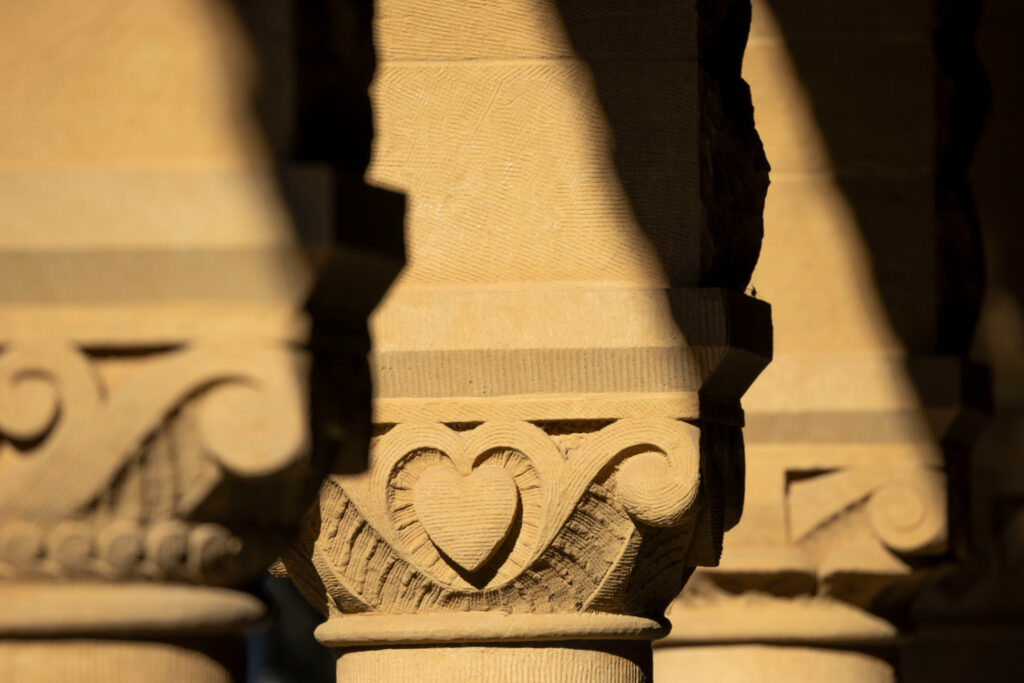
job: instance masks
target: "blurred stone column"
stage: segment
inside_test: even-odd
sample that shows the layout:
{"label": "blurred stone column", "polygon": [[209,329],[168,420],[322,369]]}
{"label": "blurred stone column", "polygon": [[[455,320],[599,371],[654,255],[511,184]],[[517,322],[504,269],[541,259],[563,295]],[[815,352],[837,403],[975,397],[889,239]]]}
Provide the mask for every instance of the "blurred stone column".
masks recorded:
{"label": "blurred stone column", "polygon": [[326,618],[316,637],[338,654],[338,681],[649,681],[652,640],[666,633],[662,612],[696,566],[716,563],[723,529],[736,522],[742,499],[743,455],[739,398],[771,356],[769,306],[742,293],[758,253],[767,166],[752,126],[749,96],[737,73],[750,18],[742,3],[665,0],[636,7],[608,1],[498,0],[468,4],[387,0],[377,3],[375,25],[378,71],[371,90],[377,127],[369,181],[408,194],[407,267],[371,321],[375,435],[367,474],[329,477],[303,534],[279,566]]}
{"label": "blurred stone column", "polygon": [[671,610],[672,632],[655,650],[655,671],[662,681],[891,681],[907,637],[910,607],[925,582],[938,579],[942,562],[963,554],[967,522],[968,452],[987,402],[986,374],[966,359],[981,291],[980,250],[964,174],[979,116],[984,109],[969,64],[970,20],[939,11],[957,3],[815,2],[764,0],[754,3],[754,22],[744,67],[774,176],[765,209],[765,249],[751,283],[773,303],[777,357],[747,395],[747,495],[742,522],[727,535],[721,565],[698,571]]}
{"label": "blurred stone column", "polygon": [[[245,632],[263,619],[263,604],[241,587],[262,575],[309,505],[331,452],[311,459],[307,338],[323,321],[302,312],[315,277],[309,240],[330,244],[330,191],[322,173],[305,176],[306,214],[298,222],[278,192],[281,175],[251,106],[260,66],[240,20],[225,3],[210,0],[66,3],[5,3],[0,10],[0,77],[6,85],[0,112],[0,681],[225,681],[245,678]],[[341,311],[364,326],[378,282],[398,270],[362,256],[358,293],[312,315]],[[333,391],[345,395],[366,351],[365,340],[344,352],[343,334],[334,334],[335,346],[316,352],[354,370],[333,372]],[[334,414],[331,447],[365,452],[357,426]],[[335,277],[333,291],[344,291],[345,278]],[[368,431],[368,395],[362,410]]]}

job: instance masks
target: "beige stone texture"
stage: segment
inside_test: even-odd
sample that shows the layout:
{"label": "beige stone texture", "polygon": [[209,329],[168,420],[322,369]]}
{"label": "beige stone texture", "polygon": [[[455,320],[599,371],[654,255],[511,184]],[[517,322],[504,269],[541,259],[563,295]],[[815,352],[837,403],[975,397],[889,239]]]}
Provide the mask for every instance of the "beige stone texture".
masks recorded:
{"label": "beige stone texture", "polygon": [[[255,68],[240,25],[224,3],[197,0],[127,3],[110,0],[68,8],[64,3],[47,0],[30,3],[5,3],[0,13],[4,36],[0,50],[0,73],[6,92],[0,112],[0,306],[75,307],[102,313],[112,309],[145,318],[165,317],[157,306],[211,301],[231,305],[296,305],[305,297],[311,279],[290,220],[276,189],[267,151],[248,107]],[[64,332],[73,335],[73,319]]]}
{"label": "beige stone texture", "polygon": [[744,112],[721,112],[719,87],[737,87],[722,74],[705,72],[696,59],[698,19],[712,25],[721,18],[698,16],[695,2],[657,2],[627,13],[613,3],[483,2],[460,8],[388,0],[377,4],[374,33],[378,64],[370,91],[376,127],[367,181],[406,195],[406,267],[371,318],[374,430],[367,473],[329,476],[300,538],[276,566],[326,618],[316,637],[338,653],[338,680],[650,680],[649,642],[665,633],[661,612],[696,566],[717,563],[722,530],[738,518],[740,463],[738,398],[771,356],[769,308],[739,292],[729,277],[745,282],[750,273],[731,260],[722,230],[732,230],[751,266],[760,240],[758,183],[750,183],[751,202],[729,216],[708,189],[716,175],[735,174],[737,188],[759,174],[760,147],[733,150],[734,136],[753,134]]}
{"label": "beige stone texture", "polygon": [[[698,29],[718,27],[735,53],[748,27],[688,1],[664,0],[624,13],[618,3],[523,0],[455,4],[382,0],[375,5],[372,151],[363,185],[359,163],[274,137],[281,131],[256,115],[256,94],[291,98],[292,136],[365,144],[329,100],[358,108],[360,73],[333,74],[370,36],[347,2],[322,30],[343,63],[302,63],[281,91],[267,90],[281,59],[305,58],[302,25],[281,28],[283,48],[254,42],[247,4],[207,0],[77,3],[43,1],[0,6],[0,326],[0,680],[130,680],[224,682],[239,678],[241,636],[264,616],[262,603],[237,588],[261,574],[273,559],[326,618],[316,637],[336,653],[339,680],[651,680],[651,641],[667,632],[663,611],[695,568],[718,563],[723,531],[739,518],[743,464],[740,397],[772,356],[770,308],[742,292],[759,251],[766,166],[744,102],[746,86],[723,64],[700,62]],[[404,250],[379,246],[404,224]],[[325,73],[348,84],[309,84]],[[335,124],[316,131],[317,113]]]}
{"label": "beige stone texture", "polygon": [[645,644],[609,645],[605,643],[569,642],[562,646],[550,643],[530,644],[514,648],[477,646],[434,648],[426,652],[415,648],[393,648],[376,653],[361,651],[346,653],[338,659],[337,675],[339,681],[396,683],[410,680],[438,683],[461,679],[491,683],[515,683],[528,680],[543,683],[547,682],[604,680],[643,683],[651,680],[650,651]]}
{"label": "beige stone texture", "polygon": [[191,683],[232,683],[236,678],[217,659],[207,654],[176,645],[146,642],[88,639],[61,639],[57,640],[44,640],[0,641],[0,677],[6,681],[36,681],[50,683],[104,683],[123,680],[174,681],[187,681]]}
{"label": "beige stone texture", "polygon": [[[773,169],[766,203],[764,248],[750,284],[773,304],[775,359],[744,396],[746,469],[745,513],[737,527],[727,533],[720,565],[698,571],[670,612],[673,631],[655,650],[655,670],[662,680],[894,680],[894,666],[875,657],[882,651],[895,658],[898,627],[886,617],[905,615],[911,596],[950,549],[946,468],[951,443],[962,437],[977,377],[965,361],[966,349],[951,349],[941,329],[949,302],[944,293],[943,231],[936,177],[944,115],[933,36],[934,8],[922,2],[816,3],[763,0],[753,2],[753,23],[742,71],[751,88],[757,126]],[[716,672],[713,663],[725,659],[731,664]]]}
{"label": "beige stone texture", "polygon": [[[603,3],[578,11],[571,2],[559,11],[557,3],[533,0],[438,10],[433,2],[378,2],[375,34],[379,63],[372,90],[377,126],[369,181],[408,193],[407,266],[400,282],[402,289],[447,285],[486,289],[531,283],[537,288],[554,289],[557,282],[573,288],[664,287],[671,276],[675,285],[694,285],[677,278],[696,275],[699,252],[699,165],[686,154],[697,142],[696,4],[692,1],[655,3],[626,20]],[[647,153],[671,164],[645,172],[648,189],[673,194],[659,199],[658,227],[672,225],[680,243],[673,273],[665,273],[664,255],[655,252],[626,191],[613,158],[613,136],[625,134],[616,124],[640,131],[657,127],[641,144],[674,146],[668,154],[640,147],[629,153]],[[599,86],[631,94],[626,110],[611,122],[598,97]],[[604,60],[597,84],[593,68],[578,52],[597,40],[596,55]],[[653,21],[673,27],[654,40],[635,40],[650,35]],[[565,26],[568,17],[577,33],[575,48]],[[639,59],[645,68],[637,70],[629,60]]]}
{"label": "beige stone texture", "polygon": [[659,652],[654,669],[655,679],[663,681],[686,680],[702,683],[713,681],[717,683],[782,683],[790,681],[828,681],[836,683],[886,683],[893,680],[893,670],[890,664],[862,654],[784,646],[733,645],[704,648],[690,648]]}
{"label": "beige stone texture", "polygon": [[0,7],[0,272],[0,681],[193,681],[225,683],[239,678],[245,655],[243,635],[265,617],[265,606],[251,594],[230,588],[261,576],[308,503],[309,442],[306,354],[293,346],[309,333],[297,307],[308,294],[312,270],[283,201],[249,101],[256,72],[240,26],[226,4],[207,0],[76,3],[42,1]]}

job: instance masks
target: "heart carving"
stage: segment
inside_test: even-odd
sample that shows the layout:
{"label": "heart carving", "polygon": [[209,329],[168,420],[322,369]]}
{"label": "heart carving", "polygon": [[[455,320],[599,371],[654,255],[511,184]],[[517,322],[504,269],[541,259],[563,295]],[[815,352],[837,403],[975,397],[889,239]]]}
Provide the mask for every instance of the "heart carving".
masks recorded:
{"label": "heart carving", "polygon": [[473,470],[466,476],[449,467],[437,466],[424,471],[415,484],[413,495],[414,510],[421,524],[436,547],[460,566],[470,572],[477,571],[491,558],[509,534],[518,506],[518,488],[511,474],[502,467],[484,465]]}

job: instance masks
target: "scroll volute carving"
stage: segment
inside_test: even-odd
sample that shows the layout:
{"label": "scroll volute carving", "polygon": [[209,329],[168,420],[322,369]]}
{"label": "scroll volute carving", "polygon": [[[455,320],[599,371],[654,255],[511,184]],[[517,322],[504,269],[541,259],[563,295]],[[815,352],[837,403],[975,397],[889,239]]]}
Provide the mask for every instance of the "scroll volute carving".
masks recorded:
{"label": "scroll volute carving", "polygon": [[26,579],[57,577],[228,584],[256,576],[277,550],[270,540],[299,516],[312,492],[302,477],[308,465],[308,435],[302,357],[278,342],[197,343],[181,346],[95,352],[70,342],[15,340],[3,345],[0,363],[0,577]]}
{"label": "scroll volute carving", "polygon": [[882,609],[924,578],[926,571],[947,548],[946,476],[938,469],[920,465],[883,467],[850,467],[801,479],[790,484],[787,505],[793,543],[816,560],[818,579],[827,594],[860,607]]}
{"label": "scroll volute carving", "polygon": [[[400,424],[385,430],[373,441],[369,472],[357,476],[330,476],[321,491],[319,504],[308,516],[305,536],[285,554],[275,571],[289,574],[310,602],[331,618],[317,632],[321,641],[334,646],[374,641],[388,627],[398,628],[392,642],[552,639],[562,635],[651,639],[663,631],[662,609],[681,587],[695,561],[705,553],[702,510],[712,504],[700,482],[700,429],[688,423],[665,418],[632,418],[601,425],[559,427],[518,421],[449,426],[440,423]],[[420,620],[415,616],[451,617],[444,632],[435,632],[436,619]]]}

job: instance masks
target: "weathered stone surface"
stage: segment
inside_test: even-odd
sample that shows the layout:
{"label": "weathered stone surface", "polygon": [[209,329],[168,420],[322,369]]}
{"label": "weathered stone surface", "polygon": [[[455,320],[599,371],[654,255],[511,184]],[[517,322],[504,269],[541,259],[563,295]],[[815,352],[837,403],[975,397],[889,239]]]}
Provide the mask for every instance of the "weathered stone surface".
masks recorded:
{"label": "weathered stone surface", "polygon": [[[438,671],[416,672],[414,679],[443,678],[456,661],[471,680],[564,680],[604,669],[604,680],[649,680],[647,642],[663,633],[663,610],[696,566],[717,564],[723,531],[739,518],[743,461],[739,397],[771,356],[769,307],[742,294],[759,250],[767,167],[751,119],[748,94],[738,72],[748,21],[742,3],[656,2],[628,9],[610,2],[482,2],[456,11],[425,2],[378,2],[375,29],[379,65],[371,90],[377,128],[368,179],[408,196],[407,267],[371,319],[375,435],[367,474],[329,476],[299,541],[277,566],[328,619],[316,636],[338,652],[338,678],[401,680],[411,675],[401,645],[413,645]],[[562,647],[564,640],[605,643]]]}
{"label": "weathered stone surface", "polygon": [[[737,522],[743,497],[742,394],[771,357],[770,308],[743,293],[758,253],[767,169],[739,69],[748,23],[745,3],[662,0],[631,9],[605,0],[478,2],[459,7],[423,2],[323,0],[297,3],[156,0],[138,7],[112,2],[63,8],[47,1],[0,9],[0,74],[14,93],[0,107],[0,354],[0,508],[1,678],[103,679],[115,668],[156,680],[225,681],[238,676],[238,635],[262,616],[259,602],[232,588],[259,575],[307,513],[301,536],[282,554],[282,567],[327,618],[317,637],[338,652],[338,677],[353,680],[496,680],[590,678],[650,680],[650,641],[665,632],[663,611],[695,567],[718,563],[723,530]],[[333,460],[335,465],[310,513],[308,499]]]}
{"label": "weathered stone surface", "polygon": [[[48,1],[0,8],[0,77],[12,90],[0,106],[0,470],[0,677],[4,680],[236,680],[244,676],[244,633],[265,617],[261,601],[233,587],[252,583],[277,555],[307,508],[329,455],[310,448],[324,439],[311,428],[308,372],[332,354],[348,367],[334,378],[356,383],[359,352],[303,348],[321,321],[301,310],[323,260],[297,221],[323,222],[330,193],[322,191],[331,169],[305,170],[307,203],[316,205],[305,219],[293,214],[278,184],[279,173],[250,104],[257,65],[242,23],[224,2],[158,0],[141,6],[114,2],[68,6]],[[364,336],[374,278],[365,276],[360,294],[347,302]],[[385,273],[395,274],[393,259],[363,260],[362,273]],[[349,446],[365,452],[353,428],[346,435]],[[334,422],[356,424],[342,410]],[[368,432],[368,398],[362,408]]]}

